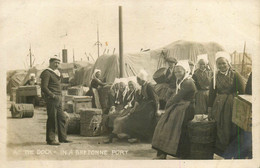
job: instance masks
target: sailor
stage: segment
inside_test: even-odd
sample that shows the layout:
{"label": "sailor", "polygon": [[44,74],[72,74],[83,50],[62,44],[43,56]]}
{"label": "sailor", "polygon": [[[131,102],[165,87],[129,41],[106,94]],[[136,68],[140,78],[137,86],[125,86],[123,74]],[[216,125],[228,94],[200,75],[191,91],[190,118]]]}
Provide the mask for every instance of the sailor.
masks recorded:
{"label": "sailor", "polygon": [[[62,110],[62,101],[61,80],[61,75],[59,71],[58,72],[58,67],[60,63],[60,58],[59,58],[55,55],[49,59],[49,67],[42,72],[40,76],[41,80],[41,88],[46,102],[47,108],[47,113],[48,119],[47,117],[46,136],[46,140],[48,145],[60,145],[60,143],[67,143],[72,142],[67,140],[66,120],[66,116],[64,112]],[[55,136],[56,124],[57,126],[59,143],[55,140]]]}

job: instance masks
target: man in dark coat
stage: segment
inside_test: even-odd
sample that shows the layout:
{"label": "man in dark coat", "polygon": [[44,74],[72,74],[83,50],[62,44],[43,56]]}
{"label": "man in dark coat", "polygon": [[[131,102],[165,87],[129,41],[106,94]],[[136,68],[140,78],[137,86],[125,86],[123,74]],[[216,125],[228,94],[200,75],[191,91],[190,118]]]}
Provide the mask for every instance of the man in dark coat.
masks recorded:
{"label": "man in dark coat", "polygon": [[176,59],[172,57],[168,57],[166,60],[169,66],[166,72],[166,83],[168,83],[171,88],[175,88],[176,86],[176,78],[174,72],[174,68],[177,63],[177,60]]}
{"label": "man in dark coat", "polygon": [[55,139],[55,134],[56,126],[57,124],[58,136],[59,142],[63,143],[67,143],[72,142],[67,140],[66,122],[66,118],[65,114],[62,110],[62,99],[61,82],[60,72],[58,71],[58,67],[60,63],[60,59],[56,56],[50,58],[49,63],[49,67],[43,71],[40,77],[41,79],[41,86],[42,92],[46,102],[47,108],[47,113],[48,117],[46,127],[46,138],[47,144],[52,145],[59,145],[59,144]]}

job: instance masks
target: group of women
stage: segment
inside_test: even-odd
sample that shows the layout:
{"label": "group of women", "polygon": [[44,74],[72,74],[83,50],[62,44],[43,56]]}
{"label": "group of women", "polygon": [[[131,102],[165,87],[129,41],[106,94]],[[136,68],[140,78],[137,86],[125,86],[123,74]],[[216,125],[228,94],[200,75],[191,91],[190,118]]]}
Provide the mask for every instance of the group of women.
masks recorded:
{"label": "group of women", "polygon": [[[111,134],[105,143],[112,143],[113,137],[128,138],[128,142],[136,142],[139,140],[151,140],[152,146],[157,152],[155,159],[166,159],[167,154],[184,159],[190,158],[190,145],[187,128],[188,122],[194,118],[194,114],[208,114],[208,118],[216,121],[217,126],[216,153],[222,155],[237,135],[236,127],[232,122],[232,116],[233,98],[238,94],[244,94],[245,87],[241,75],[231,68],[230,54],[224,52],[217,52],[215,58],[217,70],[214,75],[208,64],[208,59],[206,54],[197,56],[198,67],[192,74],[189,60],[174,60],[170,70],[167,75],[170,79],[171,83],[170,93],[165,106],[165,112],[156,123],[156,115],[159,108],[159,102],[158,97],[152,85],[146,81],[148,74],[142,69],[137,76],[137,82],[141,87],[141,89],[136,89],[134,81],[128,81],[128,90],[124,93],[126,87],[122,85],[122,91],[119,83],[119,89],[114,89],[115,96],[114,102],[122,104],[121,108],[115,109],[118,104],[111,107],[109,120],[111,120]],[[117,96],[123,93],[121,99]]]}

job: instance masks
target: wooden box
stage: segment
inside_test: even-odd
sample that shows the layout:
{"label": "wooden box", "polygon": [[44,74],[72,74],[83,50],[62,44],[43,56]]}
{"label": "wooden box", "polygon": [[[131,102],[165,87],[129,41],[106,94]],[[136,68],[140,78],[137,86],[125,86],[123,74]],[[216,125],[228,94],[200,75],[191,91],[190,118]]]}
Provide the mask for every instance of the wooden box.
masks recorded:
{"label": "wooden box", "polygon": [[234,98],[233,108],[232,115],[232,122],[239,126],[241,128],[245,130],[246,131],[251,131],[252,129],[252,96],[250,95],[239,95],[239,96]]}
{"label": "wooden box", "polygon": [[69,88],[68,89],[68,95],[81,96],[83,96],[84,90],[83,92],[83,88],[73,87]]}
{"label": "wooden box", "polygon": [[65,103],[69,101],[73,101],[73,97],[75,96],[72,95],[65,95],[64,97],[64,101]]}
{"label": "wooden box", "polygon": [[37,96],[41,97],[41,89],[39,85],[36,85],[32,86],[19,86],[16,92],[17,97],[18,95],[21,96]]}
{"label": "wooden box", "polygon": [[92,108],[92,97],[88,96],[73,96],[73,105],[74,113],[80,114],[78,113],[80,113],[80,109],[82,108],[86,109],[87,108]]}

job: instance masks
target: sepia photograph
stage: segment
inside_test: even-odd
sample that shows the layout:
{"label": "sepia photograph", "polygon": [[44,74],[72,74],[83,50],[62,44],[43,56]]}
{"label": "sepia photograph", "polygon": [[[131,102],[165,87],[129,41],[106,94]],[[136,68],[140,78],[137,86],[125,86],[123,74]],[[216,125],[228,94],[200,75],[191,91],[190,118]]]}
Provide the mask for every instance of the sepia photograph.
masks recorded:
{"label": "sepia photograph", "polygon": [[260,0],[199,0],[195,1],[189,0],[132,1],[110,0],[106,1],[96,0],[63,1],[17,0],[10,1],[2,0],[0,4],[0,14],[1,86],[1,114],[0,131],[1,167],[67,167],[176,167],[180,168],[195,167],[235,167],[260,168],[259,152],[260,130],[259,103],[260,29]]}

